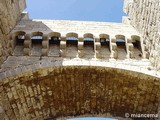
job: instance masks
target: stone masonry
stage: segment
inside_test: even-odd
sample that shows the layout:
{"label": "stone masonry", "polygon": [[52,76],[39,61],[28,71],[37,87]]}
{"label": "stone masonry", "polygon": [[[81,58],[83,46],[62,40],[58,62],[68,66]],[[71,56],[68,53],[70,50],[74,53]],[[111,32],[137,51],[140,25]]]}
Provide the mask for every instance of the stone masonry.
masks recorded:
{"label": "stone masonry", "polygon": [[[77,66],[70,66],[66,65],[60,61],[55,62],[44,62],[40,64],[41,69],[35,71],[31,71],[8,78],[3,80],[1,84],[3,86],[1,94],[3,98],[3,107],[5,111],[5,119],[8,120],[23,120],[40,120],[52,118],[52,119],[64,117],[77,117],[81,115],[91,116],[95,116],[101,114],[101,117],[112,117],[116,118],[117,116],[124,117],[125,113],[144,113],[149,114],[157,113],[157,107],[160,103],[159,89],[160,83],[158,78],[154,78],[147,75],[135,72],[112,68],[106,67],[81,66],[80,61]],[[32,69],[39,68],[32,66]],[[63,67],[59,67],[62,63]],[[22,69],[28,69],[27,67]]]}
{"label": "stone masonry", "polygon": [[[119,120],[132,120],[132,118],[125,118],[125,113],[156,114],[160,111],[160,84],[159,57],[160,31],[158,30],[159,18],[159,1],[141,0],[125,0],[124,5],[124,11],[129,14],[129,17],[125,17],[122,23],[97,22],[89,21],[51,20],[30,20],[27,13],[22,13],[25,7],[25,0],[12,0],[10,1],[0,0],[0,120],[65,120],[68,118],[92,116],[97,117],[108,117],[115,118]],[[145,118],[140,119],[145,120]]]}
{"label": "stone masonry", "polygon": [[9,54],[10,49],[9,49],[10,33],[13,28],[14,28],[17,23],[21,18],[21,14],[25,7],[26,7],[25,0],[0,0],[0,65],[4,62]]}
{"label": "stone masonry", "polygon": [[142,38],[145,45],[145,50],[146,48],[149,53],[150,62],[151,61],[153,65],[157,67],[157,69],[160,69],[160,26],[160,1],[158,0],[125,0],[124,10],[129,16],[130,22],[131,20],[131,25],[135,27],[137,31],[141,34]]}

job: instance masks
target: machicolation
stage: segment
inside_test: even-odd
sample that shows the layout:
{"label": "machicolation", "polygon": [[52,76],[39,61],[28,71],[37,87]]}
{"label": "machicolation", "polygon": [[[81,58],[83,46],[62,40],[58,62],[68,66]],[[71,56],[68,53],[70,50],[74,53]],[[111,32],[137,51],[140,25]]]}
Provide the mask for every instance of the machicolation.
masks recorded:
{"label": "machicolation", "polygon": [[[10,1],[0,0],[0,120],[64,120],[68,118],[83,117],[108,117],[120,120],[133,120],[137,118],[126,118],[125,113],[156,114],[160,111],[160,36],[159,32],[160,14],[160,0],[124,0],[124,10],[128,15],[128,17],[123,17],[123,22],[119,23],[84,21],[60,20],[30,20],[27,13],[22,12],[26,6],[25,0],[15,0]],[[141,120],[149,119],[142,118]]]}

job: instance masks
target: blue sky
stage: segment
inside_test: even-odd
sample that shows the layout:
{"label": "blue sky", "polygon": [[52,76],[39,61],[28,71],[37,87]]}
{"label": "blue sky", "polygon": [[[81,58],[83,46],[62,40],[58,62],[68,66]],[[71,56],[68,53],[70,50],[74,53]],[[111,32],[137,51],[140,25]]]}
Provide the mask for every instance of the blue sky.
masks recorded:
{"label": "blue sky", "polygon": [[26,0],[27,2],[27,10],[31,19],[40,19],[67,20],[73,20],[92,21],[97,21],[116,22],[121,22],[122,16],[126,15],[123,12],[123,0]]}

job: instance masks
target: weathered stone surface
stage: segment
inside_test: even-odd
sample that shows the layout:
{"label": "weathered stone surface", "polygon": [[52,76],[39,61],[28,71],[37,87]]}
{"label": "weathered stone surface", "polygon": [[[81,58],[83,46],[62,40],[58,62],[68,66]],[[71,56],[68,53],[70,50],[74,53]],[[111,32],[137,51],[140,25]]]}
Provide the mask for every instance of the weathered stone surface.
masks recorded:
{"label": "weathered stone surface", "polygon": [[132,24],[142,36],[142,40],[145,44],[146,48],[149,53],[149,58],[153,65],[157,67],[157,69],[160,69],[160,36],[159,32],[160,28],[159,26],[160,22],[160,1],[158,0],[125,0],[124,11],[129,15],[130,19],[131,26]]}
{"label": "weathered stone surface", "polygon": [[[135,72],[128,71],[120,69],[100,67],[82,66],[66,66],[61,67],[51,67],[30,72],[23,73],[13,77],[8,78],[8,81],[4,80],[1,81],[7,94],[9,99],[6,99],[9,104],[11,111],[9,111],[5,104],[2,105],[4,109],[6,116],[14,112],[13,116],[19,119],[33,119],[44,116],[38,120],[42,120],[48,116],[58,118],[56,117],[76,116],[88,114],[91,115],[102,114],[110,113],[114,117],[119,116],[124,117],[125,113],[158,113],[158,108],[159,100],[155,98],[160,98],[159,94],[159,87],[160,83],[158,78],[145,75]],[[14,83],[14,86],[10,85]]]}
{"label": "weathered stone surface", "polygon": [[[26,3],[25,5],[25,0],[10,0],[8,1],[4,0],[0,0],[0,52],[1,50],[0,55],[1,56],[3,52],[3,56],[8,56],[9,54],[9,50],[8,45],[10,41],[10,33],[11,31],[15,26],[18,20],[19,21],[21,18],[21,12],[25,9]],[[0,65],[2,64],[5,59],[0,57]],[[2,44],[3,47],[1,47]]]}
{"label": "weathered stone surface", "polygon": [[[32,120],[63,119],[75,117],[86,116],[116,117],[120,120],[124,120],[125,113],[158,113],[160,106],[160,72],[156,70],[159,69],[160,53],[159,49],[160,39],[160,29],[159,25],[160,9],[160,4],[159,0],[125,0],[124,10],[129,14],[130,20],[126,17],[123,23],[96,22],[55,20],[29,20],[26,13],[21,14],[25,6],[25,0],[9,0],[11,1],[0,0],[0,119],[13,120]],[[38,35],[39,41],[37,45],[34,40]],[[119,39],[124,41],[122,46],[118,42]],[[153,67],[148,59],[149,58],[156,68]],[[74,44],[70,44],[68,40],[74,41]],[[86,43],[89,39],[90,44]]]}
{"label": "weathered stone surface", "polygon": [[[141,41],[140,36],[132,26],[122,23],[95,22],[80,21],[48,20],[21,20],[15,27],[12,31],[12,40],[10,41],[12,45],[10,49],[13,49],[13,55],[18,56],[26,55],[30,56],[49,56],[73,58],[78,58],[76,57],[85,58],[100,58],[104,59],[108,58],[123,59],[138,59],[147,58],[145,54],[142,49],[144,45]],[[17,41],[17,35],[23,35],[24,37],[23,44],[19,45],[14,45]],[[42,42],[35,44],[32,38],[34,36],[39,36],[39,34],[42,38]],[[85,40],[86,38],[93,39],[91,44],[87,45]],[[118,39],[124,39],[124,45],[118,45]],[[59,43],[54,43],[54,39],[51,39],[51,37],[58,38]],[[107,42],[103,44],[102,39],[108,39],[108,44]],[[135,41],[139,41],[138,46],[134,45]],[[75,44],[69,44],[70,39],[73,39],[74,36],[74,40],[70,40]],[[110,49],[110,54],[108,53]]]}

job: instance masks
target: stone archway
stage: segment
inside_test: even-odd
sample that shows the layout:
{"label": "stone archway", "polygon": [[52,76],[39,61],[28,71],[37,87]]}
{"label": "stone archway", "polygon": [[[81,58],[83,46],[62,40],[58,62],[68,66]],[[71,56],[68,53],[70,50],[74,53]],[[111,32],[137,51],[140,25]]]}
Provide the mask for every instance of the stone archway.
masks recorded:
{"label": "stone archway", "polygon": [[88,114],[91,115],[102,114],[106,114],[108,113],[115,117],[124,117],[125,113],[157,113],[160,102],[159,103],[160,93],[159,89],[160,83],[158,78],[149,76],[144,74],[120,69],[103,67],[85,66],[59,66],[55,67],[50,67],[27,72],[5,79],[1,81],[1,85],[3,85],[3,89],[0,95],[4,98],[1,102],[5,112],[6,118],[14,120],[16,119],[21,120],[19,119],[29,120],[31,119],[42,120],[47,117],[60,118],[58,117],[76,116]]}

